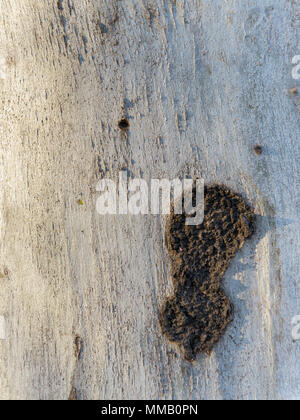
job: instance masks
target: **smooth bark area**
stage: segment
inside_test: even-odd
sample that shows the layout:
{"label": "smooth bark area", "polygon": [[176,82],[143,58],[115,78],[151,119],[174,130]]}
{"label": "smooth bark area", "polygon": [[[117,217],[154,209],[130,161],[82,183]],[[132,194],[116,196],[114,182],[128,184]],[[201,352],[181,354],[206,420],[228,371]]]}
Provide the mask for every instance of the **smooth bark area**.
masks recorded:
{"label": "smooth bark area", "polygon": [[[292,339],[292,318],[300,314],[299,263],[299,114],[300,106],[299,95],[289,91],[298,84],[292,77],[292,57],[299,53],[299,2],[286,0],[148,0],[0,0],[1,111],[0,116],[0,206],[1,210],[0,283],[0,315],[5,317],[6,339],[0,341],[0,399],[68,399],[71,394],[79,399],[300,399],[300,343]],[[187,175],[204,177],[206,183],[224,184],[247,199],[259,215],[257,232],[235,259],[226,275],[225,288],[235,307],[235,319],[210,356],[199,356],[194,364],[184,361],[177,348],[162,335],[158,320],[158,312],[166,296],[172,292],[169,258],[165,242],[166,216],[101,216],[96,212],[97,184],[104,176],[116,180],[124,167],[133,177],[170,179]],[[125,116],[131,124],[126,134],[117,124]],[[261,156],[254,152],[256,143],[264,147]]]}

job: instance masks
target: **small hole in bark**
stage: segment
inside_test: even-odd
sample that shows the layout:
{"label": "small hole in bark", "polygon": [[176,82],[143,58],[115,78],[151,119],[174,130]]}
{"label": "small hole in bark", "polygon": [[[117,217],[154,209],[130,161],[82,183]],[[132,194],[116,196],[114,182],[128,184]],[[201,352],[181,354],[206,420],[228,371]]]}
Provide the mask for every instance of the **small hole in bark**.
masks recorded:
{"label": "small hole in bark", "polygon": [[243,198],[223,186],[213,185],[205,188],[204,216],[203,224],[196,226],[186,226],[186,215],[177,215],[172,212],[166,230],[166,240],[172,263],[172,278],[174,286],[174,295],[166,300],[160,314],[160,322],[163,331],[171,342],[175,342],[183,347],[186,359],[190,361],[195,360],[197,353],[204,352],[210,354],[214,346],[224,334],[227,327],[233,318],[233,307],[222,287],[222,279],[232,259],[243,246],[246,240],[253,235],[255,228],[255,215],[252,209],[244,202]]}
{"label": "small hole in bark", "polygon": [[289,91],[291,95],[297,95],[298,94],[298,90],[297,87],[293,87],[289,89],[291,90]]}
{"label": "small hole in bark", "polygon": [[254,150],[257,155],[261,155],[263,151],[263,150],[262,146],[261,146],[257,144],[254,148]]}
{"label": "small hole in bark", "polygon": [[63,11],[64,7],[63,9],[63,0],[58,0],[57,2],[57,6],[59,10]]}
{"label": "small hole in bark", "polygon": [[120,120],[118,125],[121,130],[123,131],[127,131],[129,129],[130,125],[129,121],[125,118],[124,118]]}

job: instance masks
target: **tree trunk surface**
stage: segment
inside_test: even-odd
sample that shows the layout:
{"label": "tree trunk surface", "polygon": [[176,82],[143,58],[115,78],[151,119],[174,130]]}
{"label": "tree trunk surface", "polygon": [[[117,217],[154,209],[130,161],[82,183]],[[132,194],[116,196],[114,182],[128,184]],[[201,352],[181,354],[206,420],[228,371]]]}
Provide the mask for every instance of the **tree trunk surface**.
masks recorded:
{"label": "tree trunk surface", "polygon": [[[300,342],[292,339],[292,318],[300,314],[299,263],[299,109],[299,95],[290,93],[297,83],[291,76],[293,55],[299,54],[299,2],[262,0],[122,0],[0,0],[0,52],[1,64],[0,227],[1,237],[0,315],[5,321],[6,338],[0,340],[0,399],[11,399],[97,399],[300,399]],[[257,232],[235,258],[225,276],[224,287],[235,308],[234,320],[210,356],[200,355],[193,364],[184,360],[179,349],[162,335],[159,323],[159,311],[165,299],[173,291],[169,257],[165,241],[166,216],[101,216],[96,212],[97,184],[103,177],[118,181],[119,171],[125,168],[132,178],[174,178],[188,175],[203,177],[206,183],[224,184],[247,199],[258,215]],[[125,134],[117,125],[126,116],[131,127]],[[264,152],[258,156],[253,149],[258,143]]]}

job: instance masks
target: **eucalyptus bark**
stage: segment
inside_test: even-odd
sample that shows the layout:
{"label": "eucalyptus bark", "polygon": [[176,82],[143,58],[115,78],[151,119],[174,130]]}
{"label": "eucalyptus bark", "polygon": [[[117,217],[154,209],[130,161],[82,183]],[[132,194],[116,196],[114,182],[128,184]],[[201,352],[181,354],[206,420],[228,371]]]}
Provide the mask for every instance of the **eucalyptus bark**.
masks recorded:
{"label": "eucalyptus bark", "polygon": [[[293,342],[291,320],[299,313],[299,114],[300,104],[292,75],[292,58],[299,53],[299,1],[248,0],[138,0],[0,0],[1,111],[0,152],[1,181],[0,312],[6,322],[6,340],[0,340],[0,399],[66,399],[71,395],[79,399],[280,399],[300,398],[299,342]],[[235,307],[235,319],[210,356],[199,356],[194,364],[187,363],[161,333],[158,313],[166,296],[172,293],[169,257],[165,241],[166,216],[101,216],[96,212],[97,182],[105,177],[116,180],[124,167],[132,177],[152,178],[203,177],[206,183],[224,184],[247,199],[259,216],[256,237],[247,243],[226,274],[225,289]],[[126,133],[118,127],[122,118],[129,120],[130,126]],[[257,144],[263,148],[260,155],[253,150]]]}

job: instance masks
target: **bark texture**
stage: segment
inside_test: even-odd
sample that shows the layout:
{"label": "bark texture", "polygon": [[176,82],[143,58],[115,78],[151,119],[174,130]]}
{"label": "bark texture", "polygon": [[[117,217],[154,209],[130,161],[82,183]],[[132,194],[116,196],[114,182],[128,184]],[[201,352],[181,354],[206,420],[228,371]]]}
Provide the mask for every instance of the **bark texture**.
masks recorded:
{"label": "bark texture", "polygon": [[[299,109],[299,95],[289,90],[299,83],[291,78],[292,57],[299,53],[299,2],[286,0],[121,0],[0,0],[0,54],[1,58],[0,99],[0,210],[0,315],[6,318],[6,339],[0,341],[0,398],[19,399],[132,399],[275,399],[300,398],[300,342],[292,342],[291,319],[300,314],[299,263]],[[96,184],[103,177],[116,179],[121,168],[127,168],[131,177],[172,179],[183,175],[202,176],[207,183],[224,184],[247,199],[258,215],[256,237],[247,242],[226,273],[224,287],[235,307],[235,318],[210,357],[200,355],[194,364],[186,362],[162,334],[159,324],[159,311],[167,295],[172,293],[171,271],[165,240],[165,217],[101,216],[96,213]],[[118,127],[122,118],[128,118],[131,127],[125,132]],[[254,151],[255,144],[263,146],[261,155]]]}

